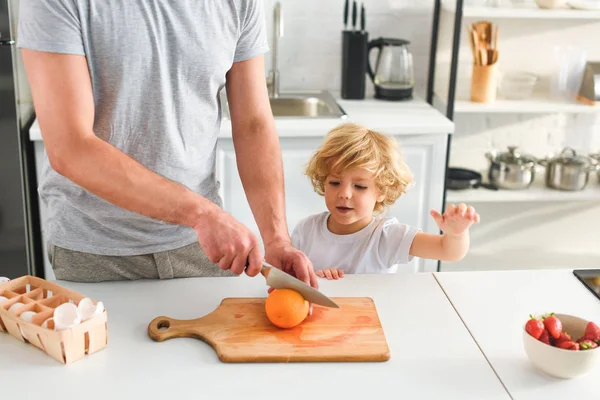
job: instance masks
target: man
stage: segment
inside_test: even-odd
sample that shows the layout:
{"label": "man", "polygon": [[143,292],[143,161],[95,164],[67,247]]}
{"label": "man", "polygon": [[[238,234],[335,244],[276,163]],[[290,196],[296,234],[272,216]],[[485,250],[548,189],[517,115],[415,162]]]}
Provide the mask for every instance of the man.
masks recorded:
{"label": "man", "polygon": [[234,146],[241,179],[265,247],[265,260],[316,287],[316,277],[308,257],[292,247],[286,223],[281,155],[266,88],[263,55],[268,49],[261,0],[164,0],[142,1],[120,0],[21,0],[18,39],[48,157],[38,190],[47,210],[47,233],[50,259],[57,279],[92,281],[220,275],[220,269],[230,274],[258,275],[263,257],[258,240],[250,230],[221,209],[215,173],[215,151],[221,116],[219,92],[226,87],[232,122]]}

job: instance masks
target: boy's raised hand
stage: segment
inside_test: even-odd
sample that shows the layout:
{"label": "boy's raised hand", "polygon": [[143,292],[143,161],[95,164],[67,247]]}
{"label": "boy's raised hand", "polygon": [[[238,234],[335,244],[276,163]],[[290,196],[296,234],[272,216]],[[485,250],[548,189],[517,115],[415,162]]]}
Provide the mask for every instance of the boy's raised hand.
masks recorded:
{"label": "boy's raised hand", "polygon": [[325,278],[329,280],[336,280],[344,277],[344,273],[342,269],[331,268],[329,269],[318,270],[314,272],[318,277]]}
{"label": "boy's raised hand", "polygon": [[457,206],[453,204],[448,205],[444,214],[442,215],[435,210],[431,210],[431,215],[442,232],[452,235],[460,235],[469,229],[470,226],[474,223],[479,223],[480,217],[472,206],[468,206],[462,203]]}

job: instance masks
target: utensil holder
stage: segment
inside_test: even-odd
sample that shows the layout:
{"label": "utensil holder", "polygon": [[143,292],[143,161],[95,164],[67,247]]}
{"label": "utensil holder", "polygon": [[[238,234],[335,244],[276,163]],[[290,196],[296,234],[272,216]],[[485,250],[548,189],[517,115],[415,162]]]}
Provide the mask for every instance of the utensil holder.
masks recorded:
{"label": "utensil holder", "polygon": [[473,64],[471,84],[471,101],[483,103],[492,102],[496,100],[498,82],[497,75],[497,63],[487,65],[483,65]]}
{"label": "utensil holder", "polygon": [[342,31],[342,67],[341,90],[341,97],[344,99],[365,99],[365,94],[368,55],[368,33],[365,31]]}

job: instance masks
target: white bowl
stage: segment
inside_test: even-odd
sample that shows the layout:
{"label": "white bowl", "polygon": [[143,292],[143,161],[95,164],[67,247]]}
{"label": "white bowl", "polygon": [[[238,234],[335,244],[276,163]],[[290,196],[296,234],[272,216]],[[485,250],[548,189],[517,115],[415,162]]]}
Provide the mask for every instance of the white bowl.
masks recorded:
{"label": "white bowl", "polygon": [[551,9],[565,6],[567,1],[565,0],[535,0],[536,3],[539,8],[547,9]]}
{"label": "white bowl", "polygon": [[[523,342],[525,351],[529,359],[535,367],[550,375],[558,378],[569,379],[585,374],[594,368],[600,359],[600,347],[592,349],[575,351],[558,348],[544,343],[536,339],[526,332],[524,324],[523,327]],[[561,314],[554,314],[561,321],[563,328],[572,338],[574,342],[584,334],[588,321],[571,315]]]}

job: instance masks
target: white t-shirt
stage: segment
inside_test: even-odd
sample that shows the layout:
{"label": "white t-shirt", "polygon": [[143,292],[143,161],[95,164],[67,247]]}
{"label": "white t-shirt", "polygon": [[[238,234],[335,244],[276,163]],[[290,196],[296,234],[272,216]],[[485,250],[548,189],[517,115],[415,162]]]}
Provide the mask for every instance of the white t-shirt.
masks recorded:
{"label": "white t-shirt", "polygon": [[382,273],[397,273],[397,264],[408,264],[413,258],[409,253],[412,242],[419,229],[401,223],[394,217],[375,216],[368,226],[353,234],[340,235],[330,232],[327,227],[327,222],[330,212],[325,212],[307,217],[298,223],[292,234],[292,242],[295,247],[305,253],[313,264],[315,270],[334,268],[340,269],[349,274]]}

